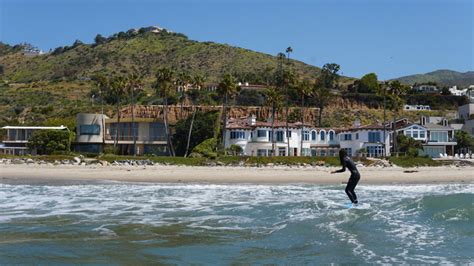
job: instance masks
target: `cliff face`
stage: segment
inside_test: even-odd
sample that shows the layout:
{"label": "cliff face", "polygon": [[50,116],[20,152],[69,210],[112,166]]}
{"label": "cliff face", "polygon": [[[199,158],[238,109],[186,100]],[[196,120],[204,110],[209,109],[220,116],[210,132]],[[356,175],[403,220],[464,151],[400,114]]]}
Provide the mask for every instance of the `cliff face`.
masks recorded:
{"label": "cliff face", "polygon": [[[267,107],[250,106],[233,106],[228,108],[227,114],[229,118],[236,118],[247,117],[251,115],[255,115],[259,121],[267,121],[271,116],[271,108]],[[167,110],[169,122],[173,124],[179,120],[184,119],[197,110],[204,112],[216,111],[221,112],[222,110],[222,106],[182,106],[184,107],[174,105],[172,106],[168,106]],[[134,107],[135,118],[152,118],[160,120],[163,119],[164,107],[163,105],[155,105],[141,106],[142,105]],[[318,116],[318,108],[305,108],[305,114],[304,119],[305,123],[314,124]],[[132,109],[130,105],[121,110],[121,118],[132,118]],[[290,121],[292,117],[299,117],[300,108],[289,108],[289,112]],[[276,113],[276,120],[286,120],[284,107]]]}

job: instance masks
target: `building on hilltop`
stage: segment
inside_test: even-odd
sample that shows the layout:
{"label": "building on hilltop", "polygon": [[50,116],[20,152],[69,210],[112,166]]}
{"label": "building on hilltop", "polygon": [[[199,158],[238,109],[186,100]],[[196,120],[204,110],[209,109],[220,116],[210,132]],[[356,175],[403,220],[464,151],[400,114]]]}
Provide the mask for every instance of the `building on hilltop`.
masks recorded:
{"label": "building on hilltop", "polygon": [[409,105],[405,104],[403,110],[406,111],[418,111],[422,110],[427,111],[431,111],[431,107],[428,105]]}
{"label": "building on hilltop", "polygon": [[436,94],[440,92],[439,88],[437,86],[433,85],[417,85],[412,88],[412,90],[423,93],[431,93]]}

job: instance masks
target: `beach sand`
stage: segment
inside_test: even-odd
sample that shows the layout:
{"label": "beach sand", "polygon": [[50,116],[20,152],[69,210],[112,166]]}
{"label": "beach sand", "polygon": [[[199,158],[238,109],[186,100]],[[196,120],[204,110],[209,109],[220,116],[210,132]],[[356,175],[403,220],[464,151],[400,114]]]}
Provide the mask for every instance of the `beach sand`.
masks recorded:
{"label": "beach sand", "polygon": [[[42,184],[59,185],[93,183],[110,181],[129,182],[174,183],[201,183],[224,184],[240,183],[263,184],[286,184],[297,183],[320,184],[338,184],[347,182],[350,173],[330,174],[330,171],[337,169],[333,167],[264,167],[260,168],[252,167],[217,167],[161,166],[127,166],[85,166],[63,165],[54,166],[42,165],[0,165],[0,183],[15,184]],[[431,167],[409,168],[389,167],[385,168],[377,167],[362,167],[358,169],[361,174],[360,184],[422,184],[445,183],[474,183],[474,167]]]}

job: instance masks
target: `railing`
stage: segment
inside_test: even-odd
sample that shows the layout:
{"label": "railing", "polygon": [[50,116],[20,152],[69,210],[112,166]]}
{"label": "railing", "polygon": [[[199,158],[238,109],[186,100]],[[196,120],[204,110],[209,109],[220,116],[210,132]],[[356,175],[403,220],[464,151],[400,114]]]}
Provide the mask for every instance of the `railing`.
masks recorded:
{"label": "railing", "polygon": [[[166,141],[166,137],[164,136],[136,136],[136,141]],[[135,138],[131,135],[119,135],[117,140],[120,141],[133,141],[134,139]],[[116,139],[115,136],[115,135],[106,134],[105,136],[105,140],[109,141],[113,141]]]}

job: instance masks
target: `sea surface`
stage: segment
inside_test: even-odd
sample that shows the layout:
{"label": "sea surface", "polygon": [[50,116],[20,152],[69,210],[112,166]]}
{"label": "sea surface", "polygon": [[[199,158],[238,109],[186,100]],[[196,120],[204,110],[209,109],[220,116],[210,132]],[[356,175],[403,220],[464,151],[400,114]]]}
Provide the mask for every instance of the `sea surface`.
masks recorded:
{"label": "sea surface", "polygon": [[323,186],[319,185],[235,185],[106,183],[61,186],[0,184],[0,264],[123,264],[210,264],[214,265],[243,264],[271,264],[386,263],[437,263],[474,264],[474,184],[412,185],[362,185],[355,188],[362,203],[360,207],[350,209],[345,206],[348,202],[342,185]]}

